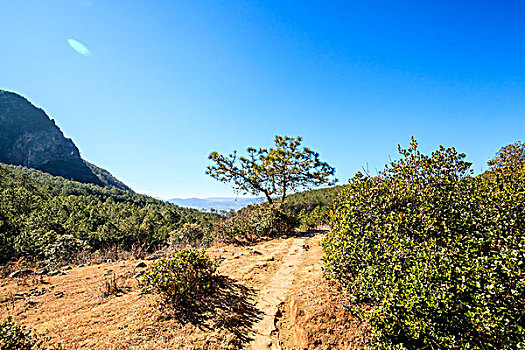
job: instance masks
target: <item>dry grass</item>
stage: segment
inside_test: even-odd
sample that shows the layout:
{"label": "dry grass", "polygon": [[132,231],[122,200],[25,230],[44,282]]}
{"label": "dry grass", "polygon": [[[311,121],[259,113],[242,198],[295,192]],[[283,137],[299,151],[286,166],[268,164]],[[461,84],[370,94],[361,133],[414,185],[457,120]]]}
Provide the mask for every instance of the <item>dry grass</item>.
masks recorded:
{"label": "dry grass", "polygon": [[[193,319],[179,319],[158,310],[158,301],[155,296],[141,294],[138,280],[131,278],[135,272],[134,266],[137,260],[127,260],[122,262],[94,264],[90,266],[73,268],[69,274],[63,275],[0,280],[0,310],[1,318],[10,315],[17,321],[34,329],[37,333],[46,335],[62,343],[65,349],[224,349],[238,349],[249,340],[251,322],[256,319],[256,312],[253,308],[255,291],[226,277],[222,279],[217,293],[209,310],[201,310],[193,315]],[[245,248],[236,248],[241,251]]]}
{"label": "dry grass", "polygon": [[[165,313],[158,308],[159,301],[155,296],[143,295],[137,279],[132,278],[137,260],[127,260],[110,263],[94,263],[89,266],[73,268],[67,275],[32,277],[21,279],[0,278],[0,319],[12,315],[15,321],[34,329],[37,333],[48,336],[52,339],[62,342],[64,349],[245,349],[252,337],[251,326],[260,316],[255,306],[259,291],[274,276],[290,246],[292,240],[283,238],[269,241],[250,247],[224,246],[220,251],[218,247],[209,249],[210,255],[225,257],[218,271],[224,276],[215,296],[206,307],[198,310],[189,318],[179,318],[176,313]],[[312,247],[305,256],[297,283],[309,283],[314,280],[308,273],[309,268],[321,271],[320,252]],[[284,344],[291,342],[292,336],[284,330],[279,336]],[[327,323],[324,331],[331,326]],[[333,327],[340,327],[335,322]]]}

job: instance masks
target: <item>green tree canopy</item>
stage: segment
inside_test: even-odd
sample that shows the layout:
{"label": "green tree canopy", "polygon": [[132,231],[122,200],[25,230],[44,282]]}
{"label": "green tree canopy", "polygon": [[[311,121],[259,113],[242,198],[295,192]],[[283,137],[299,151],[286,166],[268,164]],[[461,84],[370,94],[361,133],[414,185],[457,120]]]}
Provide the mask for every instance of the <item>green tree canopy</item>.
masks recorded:
{"label": "green tree canopy", "polygon": [[503,147],[499,150],[494,158],[487,163],[492,169],[499,168],[507,166],[514,167],[521,165],[525,162],[525,145],[520,141],[515,142],[515,143],[507,145]]}
{"label": "green tree canopy", "polygon": [[306,147],[301,148],[302,137],[295,138],[277,135],[275,139],[275,147],[267,149],[260,148],[256,149],[251,147],[247,149],[247,156],[238,156],[237,151],[227,156],[214,152],[208,158],[215,163],[207,167],[206,174],[219,181],[231,183],[234,189],[238,192],[256,195],[264,194],[269,203],[273,203],[272,196],[280,197],[282,204],[287,195],[296,191],[325,184],[332,185],[337,181],[334,177],[335,169],[326,163],[319,160],[319,154]]}

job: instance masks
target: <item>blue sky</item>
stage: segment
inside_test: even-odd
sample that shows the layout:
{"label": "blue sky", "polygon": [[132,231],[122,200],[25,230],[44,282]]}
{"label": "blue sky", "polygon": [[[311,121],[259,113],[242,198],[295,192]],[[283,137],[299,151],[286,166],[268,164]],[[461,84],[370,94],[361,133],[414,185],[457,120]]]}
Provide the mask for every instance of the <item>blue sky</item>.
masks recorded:
{"label": "blue sky", "polygon": [[[486,168],[486,162],[503,145],[522,139],[525,128],[525,1],[243,1],[21,0],[0,2],[0,88],[18,92],[45,110],[78,146],[84,158],[107,169],[137,191],[164,198],[179,197],[231,196],[230,188],[204,175],[208,154],[270,145],[275,135],[303,136],[304,144],[320,152],[321,158],[336,167],[336,174],[342,184],[364,166],[380,170],[389,159],[397,156],[397,144],[407,145],[413,134],[428,153],[442,144],[465,152],[477,171]],[[68,45],[69,38],[84,44],[91,54],[82,56]]]}

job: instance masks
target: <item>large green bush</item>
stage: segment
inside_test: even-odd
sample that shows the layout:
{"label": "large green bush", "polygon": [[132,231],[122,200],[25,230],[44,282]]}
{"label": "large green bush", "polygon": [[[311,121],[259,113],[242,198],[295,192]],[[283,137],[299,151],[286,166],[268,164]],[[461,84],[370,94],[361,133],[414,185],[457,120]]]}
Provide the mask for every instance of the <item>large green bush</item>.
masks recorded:
{"label": "large green bush", "polygon": [[470,177],[470,164],[464,161],[465,155],[457,153],[454,148],[440,148],[429,156],[421,154],[414,139],[408,151],[400,149],[401,159],[393,162],[375,177],[357,175],[338,198],[333,218],[335,229],[324,241],[326,271],[330,277],[339,280],[351,297],[349,305],[373,327],[371,348],[386,349],[515,349],[524,347],[525,299],[525,286],[523,272],[525,260],[525,171],[523,163],[497,166],[477,177]]}
{"label": "large green bush", "polygon": [[142,278],[142,289],[144,293],[154,293],[160,295],[164,306],[173,307],[178,307],[189,310],[203,301],[214,292],[214,285],[217,275],[217,268],[220,260],[210,258],[204,250],[184,249],[171,258],[165,258],[157,260],[144,274]]}

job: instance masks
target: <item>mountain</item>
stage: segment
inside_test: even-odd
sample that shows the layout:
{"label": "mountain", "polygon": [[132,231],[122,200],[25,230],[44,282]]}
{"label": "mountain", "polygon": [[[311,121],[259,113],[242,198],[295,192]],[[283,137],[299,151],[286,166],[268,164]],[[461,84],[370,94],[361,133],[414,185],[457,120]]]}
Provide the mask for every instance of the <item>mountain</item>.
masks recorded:
{"label": "mountain", "polygon": [[0,90],[0,163],[19,165],[40,170],[61,177],[84,183],[89,183],[102,186],[113,186],[121,189],[130,190],[127,186],[116,179],[107,171],[85,161],[81,158],[79,150],[72,140],[65,137],[60,129],[50,117],[41,109],[36,107],[24,97],[12,92]]}
{"label": "mountain", "polygon": [[84,162],[103,184],[104,186],[108,186],[115,187],[122,190],[132,191],[132,189],[122,182],[113,176],[110,172],[91,163],[85,160]]}
{"label": "mountain", "polygon": [[212,197],[208,198],[189,198],[185,199],[181,198],[175,198],[168,200],[170,202],[180,206],[199,209],[208,210],[212,209],[221,210],[237,210],[251,204],[260,203],[264,200],[262,197],[256,198],[246,198],[224,197]]}

